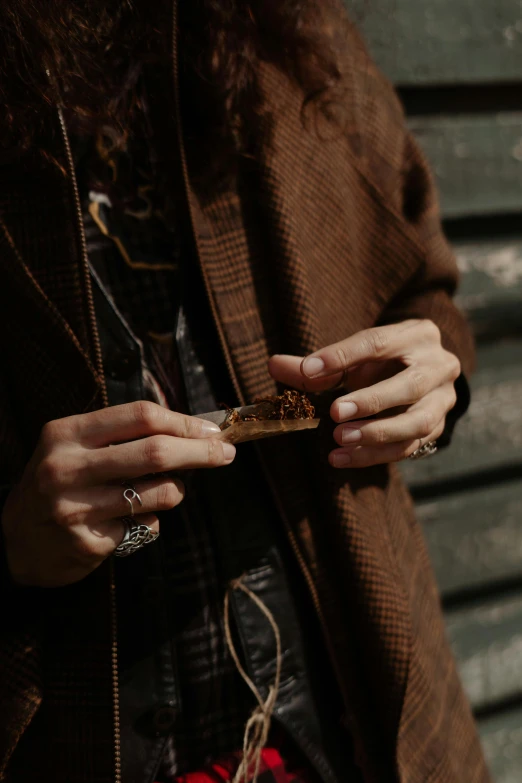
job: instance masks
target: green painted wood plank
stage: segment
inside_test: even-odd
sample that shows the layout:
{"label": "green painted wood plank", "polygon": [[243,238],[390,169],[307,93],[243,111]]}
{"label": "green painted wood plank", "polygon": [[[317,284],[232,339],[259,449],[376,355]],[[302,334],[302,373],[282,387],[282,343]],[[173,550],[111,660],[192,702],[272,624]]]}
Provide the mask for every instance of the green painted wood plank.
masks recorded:
{"label": "green painted wood plank", "polygon": [[402,85],[473,83],[518,80],[522,72],[522,9],[519,0],[498,0],[480,3],[475,0],[382,0],[376,3],[371,0],[345,0],[348,9],[364,33],[372,53],[389,78]]}
{"label": "green painted wood plank", "polygon": [[462,278],[457,301],[466,312],[477,336],[481,337],[518,332],[522,333],[522,237],[511,236],[489,241],[463,242],[455,245],[457,259]]}
{"label": "green painted wood plank", "polygon": [[506,484],[481,488],[463,493],[438,498],[417,505],[417,515],[423,526],[426,540],[441,592],[445,595],[474,588],[484,588],[506,580],[522,579],[522,481],[514,481]]}
{"label": "green painted wood plank", "polygon": [[479,729],[484,749],[495,783],[520,783],[522,775],[522,708],[501,713],[480,722]]}
{"label": "green painted wood plank", "polygon": [[453,479],[479,471],[522,462],[522,340],[506,340],[479,346],[478,355],[478,370],[471,382],[473,393],[472,404],[468,413],[458,424],[451,446],[435,456],[420,462],[404,461],[401,465],[404,477],[411,485],[422,484],[435,480]]}
{"label": "green painted wood plank", "polygon": [[504,700],[522,696],[522,593],[517,595],[471,609],[467,607],[458,611],[446,613],[446,621],[449,638],[457,660],[463,684],[473,707],[482,709]]}
{"label": "green painted wood plank", "polygon": [[490,297],[499,298],[506,302],[514,300],[520,303],[522,299],[522,236],[518,237],[502,237],[498,239],[454,243],[454,248],[462,278],[459,290],[459,302],[470,311],[479,306]]}
{"label": "green painted wood plank", "polygon": [[445,217],[460,217],[478,215],[490,215],[522,211],[522,112],[506,112],[495,115],[463,115],[414,118],[410,120],[410,127],[416,135],[429,159],[436,175],[440,191],[442,212]]}

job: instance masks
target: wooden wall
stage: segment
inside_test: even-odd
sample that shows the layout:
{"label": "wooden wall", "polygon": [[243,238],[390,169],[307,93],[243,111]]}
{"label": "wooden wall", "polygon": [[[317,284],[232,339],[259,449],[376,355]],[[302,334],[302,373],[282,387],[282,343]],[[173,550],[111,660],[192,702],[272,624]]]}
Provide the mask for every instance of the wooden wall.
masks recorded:
{"label": "wooden wall", "polygon": [[463,277],[459,300],[468,313],[477,338],[479,365],[472,383],[474,395],[470,414],[460,424],[451,449],[426,462],[405,464],[404,472],[416,499],[440,585],[448,629],[465,686],[473,706],[496,783],[522,782],[522,4],[521,0],[345,0],[378,63],[399,88],[413,129],[428,155],[438,179],[446,231],[454,243]]}

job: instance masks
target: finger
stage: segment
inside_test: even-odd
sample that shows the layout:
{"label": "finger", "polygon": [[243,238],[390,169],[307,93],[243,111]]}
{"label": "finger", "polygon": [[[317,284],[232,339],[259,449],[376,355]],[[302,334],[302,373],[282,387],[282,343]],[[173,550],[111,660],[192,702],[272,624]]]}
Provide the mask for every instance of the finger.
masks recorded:
{"label": "finger", "polygon": [[364,418],[378,414],[394,408],[413,404],[417,402],[446,381],[446,369],[443,363],[425,365],[415,365],[407,368],[393,377],[365,389],[361,389],[350,393],[335,400],[331,407],[331,415],[334,421],[341,422],[357,418]]}
{"label": "finger", "polygon": [[[434,345],[440,345],[440,331],[431,321],[407,321],[402,323],[368,329],[360,332],[346,339],[317,351],[304,359],[301,368],[304,377],[316,379],[341,372],[368,361],[380,361],[390,359],[406,359],[414,355],[419,350],[419,346],[425,347],[426,343],[432,341]],[[415,340],[411,335],[415,327]]]}
{"label": "finger", "polygon": [[362,468],[402,461],[410,456],[424,443],[437,440],[445,429],[443,420],[429,436],[421,441],[418,438],[385,445],[379,447],[363,446],[346,447],[332,451],[329,456],[329,461],[333,468]]}
{"label": "finger", "polygon": [[90,448],[98,448],[109,445],[160,434],[186,438],[207,438],[219,433],[219,428],[216,424],[194,417],[174,412],[147,400],[116,406],[51,422],[44,427],[43,438],[79,442]]}
{"label": "finger", "polygon": [[98,484],[119,479],[130,479],[157,473],[166,473],[172,471],[225,466],[233,462],[236,452],[234,445],[215,439],[185,439],[160,435],[110,447],[84,452],[83,481],[92,484]]}
{"label": "finger", "polygon": [[68,519],[70,524],[82,524],[95,525],[115,517],[132,516],[132,509],[135,515],[169,510],[177,506],[183,501],[185,494],[185,488],[183,482],[178,479],[167,479],[160,479],[137,483],[134,488],[142,502],[136,498],[132,501],[132,505],[124,498],[125,487],[119,486],[108,486],[92,487],[88,489],[63,495],[57,502],[52,516],[63,524]]}
{"label": "finger", "polygon": [[368,387],[385,380],[404,370],[404,364],[400,362],[394,362],[392,359],[379,362],[367,362],[354,369],[347,370],[344,376],[345,384],[346,389],[352,391]]}
{"label": "finger", "polygon": [[302,374],[301,369],[303,357],[285,355],[274,355],[269,359],[268,367],[270,375],[278,382],[288,387],[312,393],[329,389],[334,387],[342,381],[343,373],[316,380],[309,379]]}
{"label": "finger", "polygon": [[[120,517],[107,523],[104,527],[104,537],[107,550],[106,557],[113,553],[116,548],[122,543],[126,532],[126,525]],[[159,534],[160,530],[160,525],[158,517],[152,514],[145,514],[134,517],[133,521],[137,525],[145,524],[155,532]]]}
{"label": "finger", "polygon": [[[85,525],[76,525],[69,528],[67,532],[76,560],[80,561],[84,567],[91,569],[111,555],[123,539],[127,528],[121,518],[115,518],[91,527],[86,531]],[[147,524],[154,532],[159,532],[159,520],[155,514],[143,514],[134,518],[135,524]]]}
{"label": "finger", "polygon": [[428,438],[455,403],[455,394],[453,385],[445,385],[434,390],[417,403],[409,407],[407,412],[394,416],[383,417],[376,420],[364,421],[353,421],[348,425],[339,425],[334,432],[334,438],[339,445],[356,445],[375,446],[415,439]]}

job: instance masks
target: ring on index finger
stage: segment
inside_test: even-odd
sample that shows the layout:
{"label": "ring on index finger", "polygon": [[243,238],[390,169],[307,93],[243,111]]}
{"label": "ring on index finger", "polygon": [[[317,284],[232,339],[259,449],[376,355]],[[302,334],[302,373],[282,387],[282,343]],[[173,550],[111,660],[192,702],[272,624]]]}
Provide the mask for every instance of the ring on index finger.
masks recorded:
{"label": "ring on index finger", "polygon": [[123,496],[130,506],[130,514],[132,518],[135,514],[133,501],[137,500],[141,507],[143,504],[142,499],[134,487],[128,487],[123,491]]}

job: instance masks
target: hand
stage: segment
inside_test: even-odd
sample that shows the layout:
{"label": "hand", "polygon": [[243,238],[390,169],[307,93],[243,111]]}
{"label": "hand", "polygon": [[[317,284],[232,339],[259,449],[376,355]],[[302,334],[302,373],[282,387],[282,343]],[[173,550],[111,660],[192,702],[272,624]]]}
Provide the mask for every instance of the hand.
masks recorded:
{"label": "hand", "polygon": [[[92,571],[118,547],[124,537],[124,524],[120,519],[130,511],[121,482],[157,473],[231,464],[235,455],[235,446],[211,438],[220,429],[210,422],[169,411],[153,403],[138,402],[53,421],[43,428],[35,453],[27,466],[20,483],[9,494],[2,517],[9,569],[15,582],[22,585],[47,587],[67,585],[79,581]],[[181,481],[165,477],[138,481],[135,485],[144,505],[136,505],[136,522],[145,524],[158,532],[159,522],[155,512],[176,507],[184,498],[184,487]]]}
{"label": "hand", "polygon": [[439,328],[430,320],[410,320],[398,324],[368,329],[304,358],[292,356],[272,356],[269,365],[270,374],[278,381],[289,386],[316,393],[341,385],[350,392],[339,397],[331,406],[331,416],[339,425],[333,433],[339,447],[331,452],[329,459],[332,466],[338,468],[359,468],[404,460],[425,443],[437,440],[444,431],[446,416],[456,403],[454,383],[461,371],[459,360],[442,347]]}

